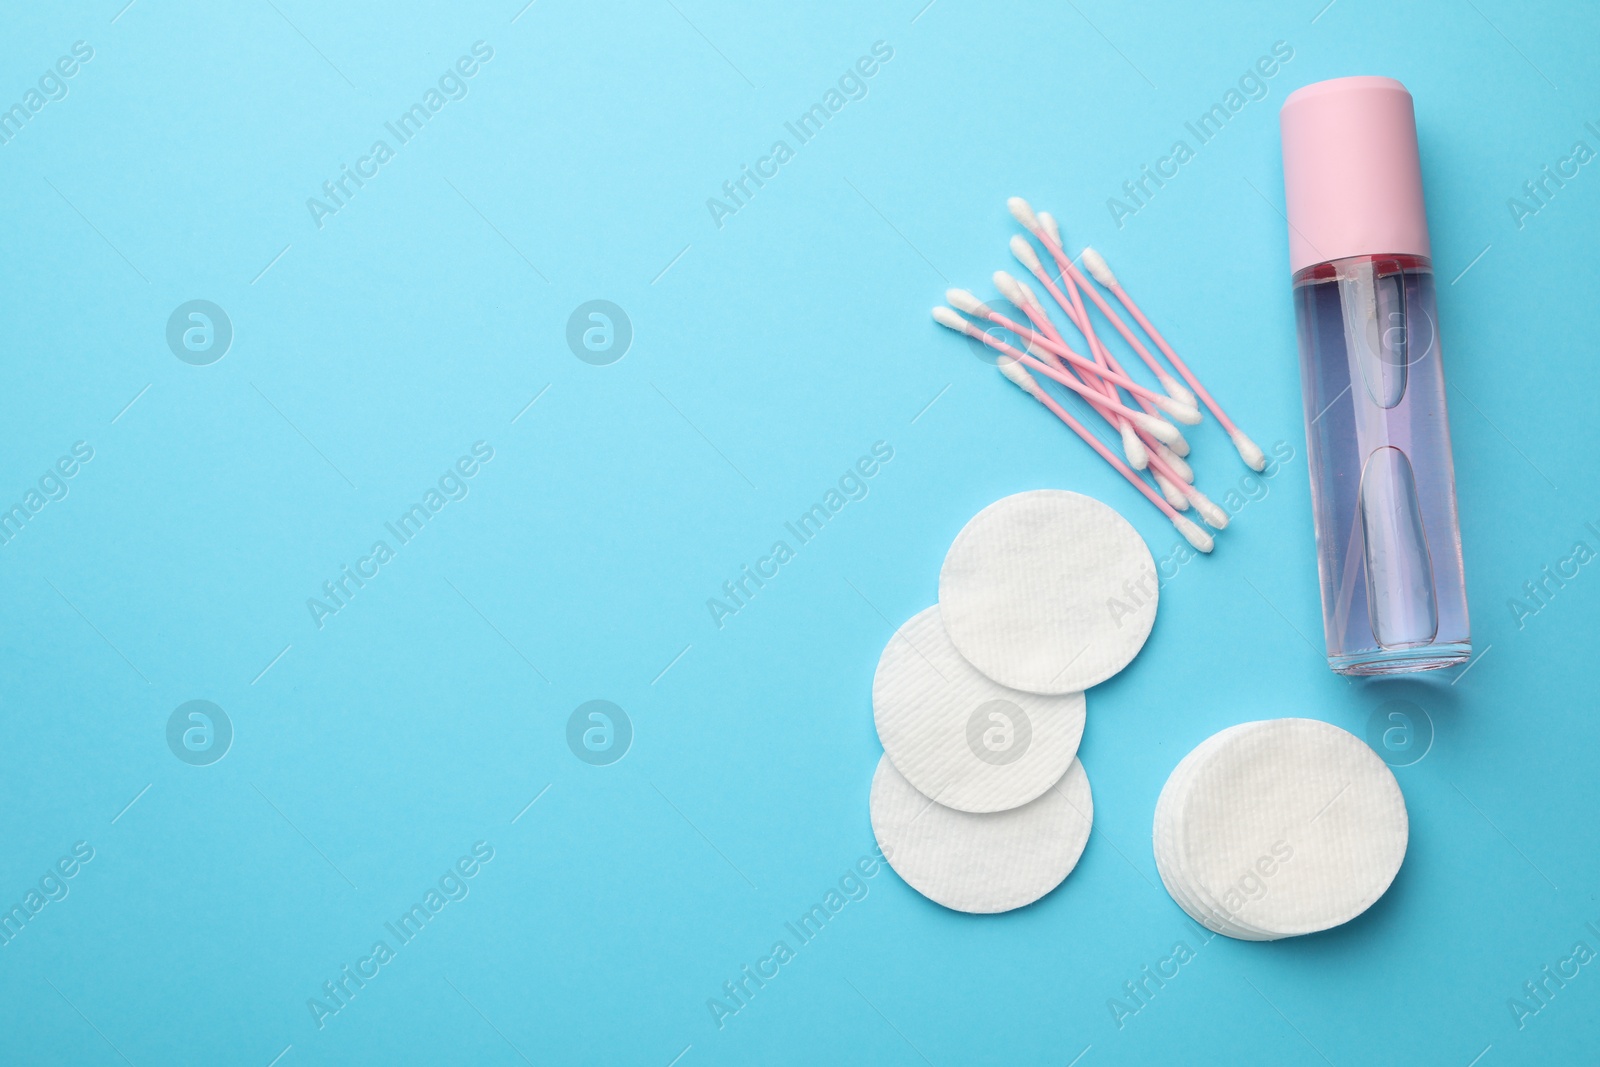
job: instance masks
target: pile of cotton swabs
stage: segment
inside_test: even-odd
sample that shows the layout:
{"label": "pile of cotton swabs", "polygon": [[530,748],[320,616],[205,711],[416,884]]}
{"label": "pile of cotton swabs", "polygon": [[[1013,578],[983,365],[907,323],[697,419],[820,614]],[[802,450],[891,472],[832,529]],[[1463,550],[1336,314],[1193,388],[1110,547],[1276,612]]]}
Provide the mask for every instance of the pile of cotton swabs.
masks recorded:
{"label": "pile of cotton swabs", "polygon": [[[1055,219],[1047,213],[1036,213],[1024,199],[1012,197],[1007,205],[1015,219],[1042,244],[1059,269],[1060,285],[1048,274],[1033,246],[1021,234],[1011,237],[1010,252],[1040,283],[1084,339],[1090,354],[1087,358],[1070,348],[1031,287],[1002,270],[992,277],[1001,294],[1025,314],[1031,328],[995,312],[967,290],[950,289],[945,297],[953,307],[937,307],[932,315],[940,324],[972,337],[1001,354],[998,369],[1074,431],[1166,515],[1194,548],[1205,553],[1213,549],[1212,535],[1179,513],[1193,507],[1207,525],[1219,530],[1227,526],[1228,514],[1195,487],[1193,470],[1185,460],[1190,446],[1173,421],[1192,426],[1202,421],[1196,396],[1225,429],[1244,462],[1258,472],[1266,466],[1263,452],[1229,418],[1120,285],[1103,258],[1090,247],[1080,255],[1086,271],[1117,300],[1188,385],[1188,389],[1168,372],[1064,251]],[[1033,371],[1078,394],[1120,434],[1126,464],[1069,413],[1039,384]],[[1132,381],[1107,347],[1098,339],[1083,300],[1085,294],[1153,373],[1163,392],[1157,392]],[[1021,349],[993,334],[1004,330],[1022,341]],[[1149,470],[1160,493],[1134,472]],[[990,325],[981,327],[958,312]],[[1124,401],[1125,391],[1137,408]]]}

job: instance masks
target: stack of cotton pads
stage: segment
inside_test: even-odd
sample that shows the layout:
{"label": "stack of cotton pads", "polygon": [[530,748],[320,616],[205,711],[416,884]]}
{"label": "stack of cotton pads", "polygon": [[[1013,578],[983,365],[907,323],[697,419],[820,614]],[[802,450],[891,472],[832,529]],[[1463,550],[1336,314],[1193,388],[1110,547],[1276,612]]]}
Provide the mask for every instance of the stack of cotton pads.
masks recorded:
{"label": "stack of cotton pads", "polygon": [[1271,940],[1329,929],[1359,916],[1385,892],[1399,870],[1408,843],[1408,820],[1403,797],[1391,771],[1364,742],[1335,726],[1315,720],[1286,718],[1235,725],[1206,739],[1177,765],[1159,797],[1154,822],[1154,850],[1159,874],[1175,902],[1194,919],[1213,931],[1244,940]]}
{"label": "stack of cotton pads", "polygon": [[870,820],[889,864],[917,891],[948,908],[973,913],[1002,912],[1031,903],[1058,885],[1075,866],[1091,832],[1092,802],[1087,776],[1076,757],[1085,722],[1085,689],[1116,674],[1140,651],[1153,625],[1157,594],[1154,561],[1138,533],[1115,511],[1092,498],[1064,491],[1042,490],[1006,497],[980,512],[958,533],[941,569],[938,604],[915,615],[893,635],[881,655],[873,685],[874,717],[885,752],[872,783]]}

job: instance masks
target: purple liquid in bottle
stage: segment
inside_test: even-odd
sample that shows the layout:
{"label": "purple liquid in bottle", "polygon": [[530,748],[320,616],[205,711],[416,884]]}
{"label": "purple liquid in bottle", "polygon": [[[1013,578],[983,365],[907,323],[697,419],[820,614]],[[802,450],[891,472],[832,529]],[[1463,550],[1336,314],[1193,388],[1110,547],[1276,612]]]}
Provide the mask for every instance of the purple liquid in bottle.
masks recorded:
{"label": "purple liquid in bottle", "polygon": [[1295,295],[1312,491],[1328,659],[1334,671],[1353,674],[1386,674],[1450,666],[1469,658],[1470,639],[1433,279],[1428,260],[1415,256],[1360,256],[1306,268],[1295,277]]}

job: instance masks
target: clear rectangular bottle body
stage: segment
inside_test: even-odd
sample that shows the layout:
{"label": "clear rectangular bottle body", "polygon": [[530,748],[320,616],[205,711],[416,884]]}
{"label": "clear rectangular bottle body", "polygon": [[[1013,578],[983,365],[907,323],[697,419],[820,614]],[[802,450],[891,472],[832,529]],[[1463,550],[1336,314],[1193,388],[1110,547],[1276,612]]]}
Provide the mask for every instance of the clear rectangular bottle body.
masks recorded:
{"label": "clear rectangular bottle body", "polygon": [[1471,647],[1432,265],[1420,256],[1355,256],[1306,268],[1295,276],[1294,286],[1312,494],[1327,653],[1331,669],[1344,674],[1387,674],[1442,668],[1467,660]]}

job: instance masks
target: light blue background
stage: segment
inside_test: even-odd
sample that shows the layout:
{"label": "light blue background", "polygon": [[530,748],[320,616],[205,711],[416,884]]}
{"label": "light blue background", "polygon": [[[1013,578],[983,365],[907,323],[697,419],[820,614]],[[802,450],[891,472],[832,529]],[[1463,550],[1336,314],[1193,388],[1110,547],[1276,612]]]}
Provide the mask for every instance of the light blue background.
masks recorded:
{"label": "light blue background", "polygon": [[[95,456],[0,554],[0,901],[9,907],[80,839],[96,855],[0,954],[0,1060],[23,1064],[744,1063],[1569,1063],[1593,1059],[1600,1034],[1600,964],[1588,965],[1520,1030],[1506,1002],[1600,927],[1594,563],[1520,626],[1507,603],[1580,540],[1600,550],[1593,352],[1600,173],[1592,163],[1518,229],[1506,202],[1600,123],[1596,12],[1586,4],[1489,0],[1170,4],[806,4],[783,10],[697,0],[459,4],[444,12],[259,0],[233,6],[113,1],[10,8],[0,49],[0,105],[10,106],[78,39],[95,55],[0,153],[5,215],[0,501],[9,508],[79,439]],[[1045,486],[1085,491],[1122,510],[1163,556],[1174,531],[1118,477],[926,316],[948,284],[985,291],[1014,229],[1002,202],[1020,192],[1059,216],[1071,245],[1096,244],[1248,432],[1295,455],[1218,540],[1165,587],[1154,635],[1131,669],[1093,691],[1082,757],[1096,793],[1096,832],[1071,879],[1034,907],[992,919],[945,912],[884,871],[722,1029],[706,1006],[870,849],[871,671],[892,627],[933,601],[941,554],[966,518],[1003,494]],[[1350,683],[1324,667],[1289,287],[1276,111],[1293,87],[1355,72],[1398,76],[1416,97],[1440,295],[1476,659],[1465,672],[1400,683]],[[1397,772],[1412,814],[1412,848],[1393,891],[1359,922],[1327,935],[1268,945],[1201,940],[1158,885],[1148,839],[1157,792],[1179,757],[1218,728],[1249,718],[1309,714],[1363,734],[1372,711],[1396,696],[1420,705],[1437,732],[1426,758]],[[469,889],[320,1030],[306,1004],[478,840],[495,849]],[[495,459],[336,616],[315,627],[305,603],[480,439]],[[495,58],[320,231],[304,204],[479,39]],[[705,605],[878,440],[895,453],[856,500],[719,631]],[[1281,39],[1294,59],[1122,230],[1104,204]],[[895,52],[856,99],[719,230],[705,205],[878,40]],[[165,347],[168,314],[195,297],[224,306],[236,336],[220,363],[190,367]],[[620,763],[591,767],[566,747],[567,715],[595,697],[626,708],[637,735]],[[591,367],[566,348],[568,313],[596,297],[626,308],[636,339],[620,363]],[[219,703],[236,730],[224,760],[193,768],[166,748],[167,716],[191,698]],[[1197,957],[1119,1029],[1106,1003],[1182,939]],[[1246,472],[1212,421],[1191,434],[1200,484],[1219,500]]]}

